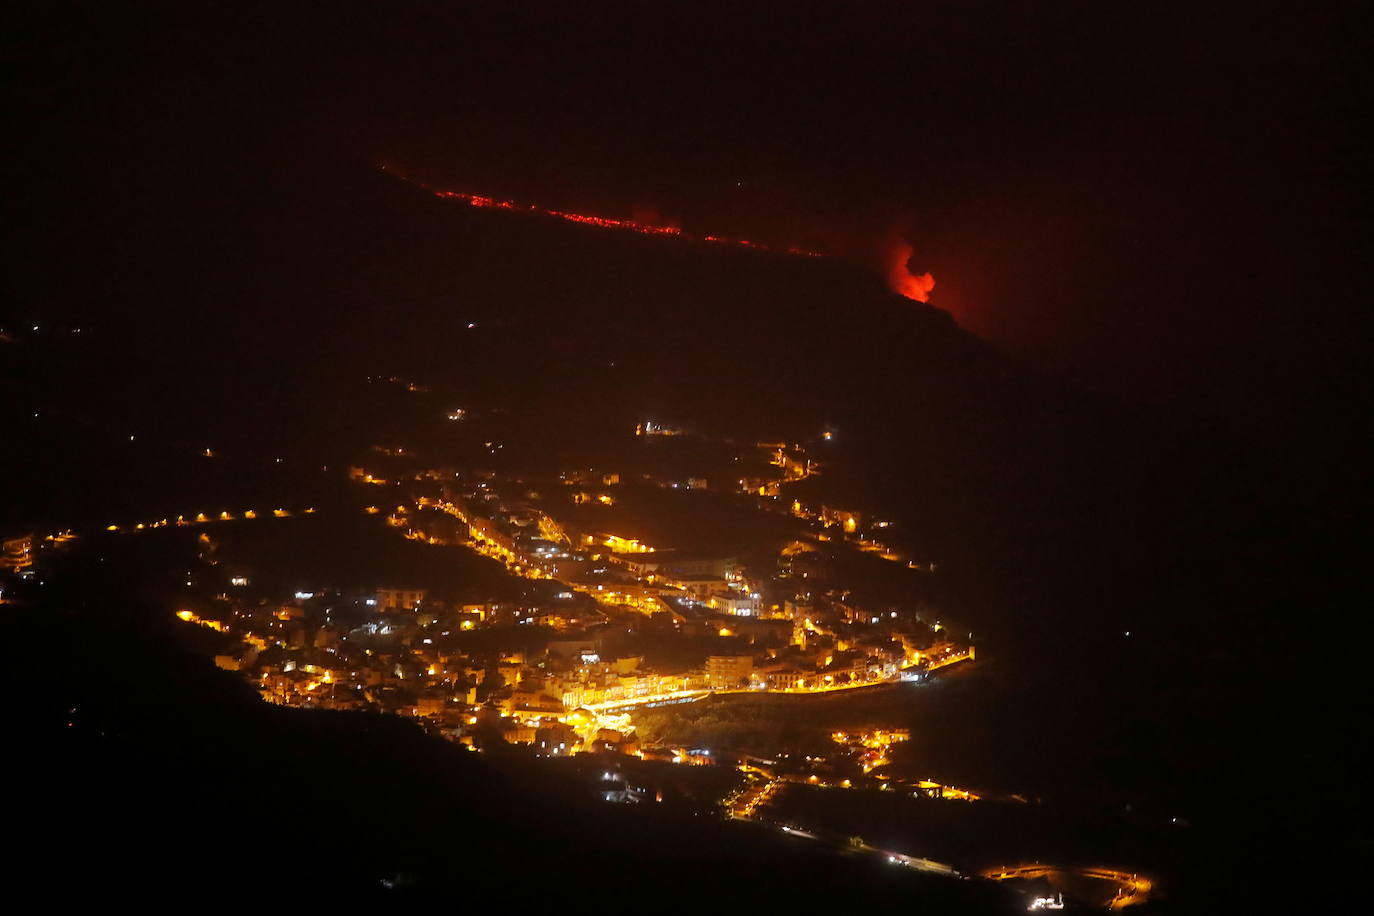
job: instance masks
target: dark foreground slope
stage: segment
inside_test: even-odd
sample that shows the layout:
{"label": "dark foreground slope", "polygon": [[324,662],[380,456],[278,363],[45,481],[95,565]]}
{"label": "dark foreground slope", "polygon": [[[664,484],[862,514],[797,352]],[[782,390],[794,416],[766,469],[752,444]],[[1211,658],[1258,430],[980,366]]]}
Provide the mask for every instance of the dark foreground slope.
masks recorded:
{"label": "dark foreground slope", "polygon": [[[679,811],[635,810],[603,804],[565,769],[539,767],[523,755],[476,755],[390,716],[288,710],[263,704],[238,678],[207,665],[163,611],[174,580],[166,571],[190,549],[174,535],[150,542],[114,541],[72,557],[37,605],[8,617],[8,635],[28,650],[9,671],[30,693],[9,721],[19,790],[8,806],[8,822],[22,842],[6,854],[8,881],[67,908],[89,902],[170,903],[213,911],[263,905],[439,904],[469,906],[498,897],[517,907],[562,906],[591,894],[641,902],[671,895],[751,907],[787,904],[819,896],[871,905],[892,899],[952,912],[1010,912],[1011,897],[992,887],[915,876],[763,830]],[[38,649],[61,644],[60,660]]]}

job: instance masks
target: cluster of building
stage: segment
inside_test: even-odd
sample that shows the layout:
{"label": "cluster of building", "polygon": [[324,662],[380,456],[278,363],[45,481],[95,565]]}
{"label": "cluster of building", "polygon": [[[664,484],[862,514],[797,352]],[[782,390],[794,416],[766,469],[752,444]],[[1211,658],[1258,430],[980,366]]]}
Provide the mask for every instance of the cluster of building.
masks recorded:
{"label": "cluster of building", "polygon": [[[945,643],[927,645],[919,636],[930,631],[897,616],[865,618],[851,606],[833,598],[803,603],[792,600],[744,615],[681,598],[661,639],[713,637],[724,647],[695,666],[670,670],[645,664],[643,656],[616,652],[626,629],[623,615],[644,613],[628,602],[582,583],[578,593],[550,581],[539,605],[504,602],[463,603],[416,588],[385,588],[353,593],[332,589],[298,592],[284,599],[248,598],[249,576],[231,575],[226,590],[200,608],[179,610],[181,619],[224,633],[225,644],[214,660],[223,669],[241,672],[267,701],[285,705],[334,709],[367,709],[414,717],[447,737],[474,745],[497,738],[557,756],[588,749],[639,752],[630,713],[637,706],[693,700],[714,692],[808,692],[843,689],[914,677],[962,650]],[[476,629],[504,634],[476,651],[464,637]],[[736,592],[737,574],[723,572],[710,580]],[[689,755],[678,748],[658,752],[680,762]],[[667,586],[687,591],[690,583]]]}
{"label": "cluster of building", "polygon": [[3,540],[0,544],[0,569],[21,572],[27,570],[33,565],[34,545],[34,537],[31,533]]}
{"label": "cluster of building", "polygon": [[[177,611],[182,620],[223,633],[225,645],[214,658],[220,668],[241,673],[265,700],[282,705],[329,709],[366,709],[416,718],[433,731],[470,745],[495,740],[534,746],[540,753],[559,756],[590,749],[636,751],[632,735],[609,726],[626,725],[623,716],[599,716],[566,703],[593,678],[612,696],[659,688],[659,677],[639,670],[638,658],[599,660],[593,639],[558,639],[536,654],[513,648],[472,651],[459,648],[463,632],[480,628],[518,626],[532,611],[510,603],[461,604],[434,597],[418,588],[382,588],[362,594],[331,589],[297,593],[286,601],[252,600],[228,592],[201,608]],[[247,576],[231,580],[249,586]]]}
{"label": "cluster of building", "polygon": [[[579,469],[540,479],[491,470],[421,468],[403,446],[377,447],[378,469],[350,468],[350,477],[367,490],[388,491],[386,521],[405,537],[430,544],[461,546],[500,562],[511,575],[540,582],[539,599],[521,603],[473,600],[402,587],[347,593],[334,588],[249,600],[247,576],[233,577],[219,599],[182,612],[183,619],[221,631],[229,643],[215,660],[222,668],[242,672],[268,702],[341,709],[371,709],[414,717],[446,736],[475,746],[498,739],[554,755],[612,749],[694,763],[688,749],[638,748],[630,715],[639,706],[690,701],[717,692],[803,693],[848,689],[920,677],[931,668],[972,657],[972,649],[944,641],[933,624],[909,609],[865,607],[826,573],[822,547],[831,538],[861,543],[882,526],[858,511],[823,506],[814,512],[782,498],[782,488],[818,473],[818,465],[798,446],[756,442],[712,472],[655,474]],[[636,517],[622,505],[693,506],[700,490],[747,513],[758,510],[807,520],[792,541],[741,560],[726,538],[687,549],[661,542],[654,524],[618,526]],[[660,644],[677,640],[697,653],[659,652],[679,664],[646,664],[642,650],[627,650],[626,632],[647,627]],[[647,422],[635,431],[658,449],[683,440],[682,430]],[[690,491],[654,504],[645,494],[670,489]],[[471,640],[475,630],[492,630],[491,639]]]}

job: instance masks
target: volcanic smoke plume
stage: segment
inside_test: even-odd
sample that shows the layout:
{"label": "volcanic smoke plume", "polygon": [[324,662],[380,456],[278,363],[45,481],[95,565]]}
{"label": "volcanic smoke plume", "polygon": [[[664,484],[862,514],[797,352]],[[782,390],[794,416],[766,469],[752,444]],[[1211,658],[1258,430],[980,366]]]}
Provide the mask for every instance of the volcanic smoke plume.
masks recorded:
{"label": "volcanic smoke plume", "polygon": [[933,276],[928,272],[918,275],[912,274],[907,264],[913,253],[912,245],[898,240],[891,249],[888,276],[891,289],[903,296],[924,303],[929,301],[929,294],[936,284]]}

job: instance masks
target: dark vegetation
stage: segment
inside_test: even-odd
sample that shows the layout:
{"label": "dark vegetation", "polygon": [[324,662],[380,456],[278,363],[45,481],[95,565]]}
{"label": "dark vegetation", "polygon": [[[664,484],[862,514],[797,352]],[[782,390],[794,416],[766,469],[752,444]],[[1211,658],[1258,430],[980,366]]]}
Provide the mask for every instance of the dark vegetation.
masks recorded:
{"label": "dark vegetation", "polygon": [[214,544],[216,556],[235,571],[250,575],[254,585],[275,594],[331,588],[361,591],[382,587],[423,588],[436,598],[459,603],[481,603],[487,601],[513,601],[553,590],[552,585],[530,582],[511,575],[497,562],[456,546],[425,544],[403,538],[378,515],[367,515],[355,507],[281,519],[267,518],[205,527]]}

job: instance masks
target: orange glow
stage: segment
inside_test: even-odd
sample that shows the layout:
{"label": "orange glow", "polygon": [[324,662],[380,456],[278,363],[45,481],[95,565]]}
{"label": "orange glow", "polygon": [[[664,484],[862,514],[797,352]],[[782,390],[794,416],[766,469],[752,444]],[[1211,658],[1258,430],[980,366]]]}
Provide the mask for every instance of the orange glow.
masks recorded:
{"label": "orange glow", "polygon": [[907,298],[924,303],[929,301],[929,296],[935,285],[935,280],[929,272],[918,275],[912,274],[907,264],[914,251],[911,245],[899,241],[891,251],[888,278],[892,290]]}
{"label": "orange glow", "polygon": [[734,239],[713,235],[694,235],[684,232],[677,226],[657,224],[630,219],[617,219],[563,211],[457,191],[433,189],[400,175],[383,163],[380,169],[425,189],[439,198],[464,202],[473,207],[528,212],[601,228],[624,230],[653,235],[673,236],[711,243],[734,245],[768,251],[777,251],[805,257],[824,257],[823,252],[795,247],[780,249],[749,240]]}
{"label": "orange glow", "polygon": [[455,191],[440,190],[431,192],[437,197],[462,201],[474,207],[532,212],[565,220],[605,228],[628,230],[649,234],[670,235],[681,235],[681,230],[676,227],[653,225],[630,220],[621,220],[549,209]]}

